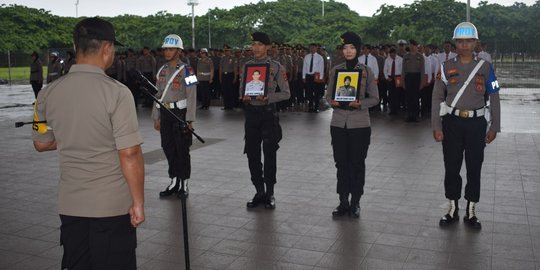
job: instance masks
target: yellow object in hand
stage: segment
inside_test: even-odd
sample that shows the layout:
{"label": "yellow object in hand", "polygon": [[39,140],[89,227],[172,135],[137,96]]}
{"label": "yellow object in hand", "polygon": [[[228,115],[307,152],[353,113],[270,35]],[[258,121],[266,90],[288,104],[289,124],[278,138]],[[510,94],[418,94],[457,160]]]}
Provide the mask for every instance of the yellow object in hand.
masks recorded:
{"label": "yellow object in hand", "polygon": [[37,114],[36,109],[37,102],[35,102],[34,105],[34,109],[33,122],[36,122],[32,124],[32,129],[41,134],[43,134],[47,132],[47,125],[44,123],[35,123],[40,121]]}

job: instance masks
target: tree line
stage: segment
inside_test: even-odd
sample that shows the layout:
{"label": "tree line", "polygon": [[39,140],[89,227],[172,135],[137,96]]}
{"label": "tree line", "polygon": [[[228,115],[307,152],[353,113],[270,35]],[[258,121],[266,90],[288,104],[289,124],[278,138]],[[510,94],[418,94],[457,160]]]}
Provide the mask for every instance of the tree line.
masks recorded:
{"label": "tree line", "polygon": [[[210,38],[212,47],[220,48],[225,44],[240,47],[250,43],[249,34],[254,31],[265,31],[274,41],[292,44],[305,44],[316,42],[333,49],[339,42],[339,36],[345,31],[354,31],[360,34],[364,42],[375,44],[383,43],[394,44],[399,39],[414,39],[421,43],[431,43],[438,44],[451,39],[453,28],[460,22],[465,20],[466,12],[466,4],[450,0],[417,0],[411,4],[400,7],[383,4],[372,17],[360,16],[345,4],[331,0],[325,3],[325,15],[321,14],[322,4],[320,0],[279,0],[272,2],[260,2],[236,7],[229,10],[215,8],[210,10],[204,15],[195,17],[195,36],[197,48],[208,47]],[[471,20],[478,28],[481,40],[501,52],[516,52],[537,53],[540,47],[536,46],[540,41],[540,0],[531,6],[517,2],[510,6],[503,6],[482,1],[477,8],[471,8]],[[19,5],[4,5],[0,6],[0,52],[11,50],[27,52],[44,48],[55,48],[70,47],[73,27],[81,18],[55,16],[46,10],[31,8]],[[153,47],[159,46],[164,36],[170,33],[178,33],[183,39],[185,47],[191,47],[191,17],[163,12],[148,16],[122,15],[107,19],[115,26],[118,40],[132,48]]]}

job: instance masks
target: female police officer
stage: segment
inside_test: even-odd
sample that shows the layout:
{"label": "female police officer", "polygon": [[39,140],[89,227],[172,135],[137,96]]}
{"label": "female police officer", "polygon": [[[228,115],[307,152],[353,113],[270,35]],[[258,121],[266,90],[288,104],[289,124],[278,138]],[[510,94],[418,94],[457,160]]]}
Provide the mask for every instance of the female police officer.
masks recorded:
{"label": "female police officer", "polygon": [[[334,67],[330,73],[331,77],[328,84],[327,99],[333,108],[331,124],[331,132],[333,152],[337,174],[337,191],[339,195],[340,205],[332,212],[333,216],[342,216],[348,213],[353,217],[358,218],[360,209],[359,202],[362,195],[365,181],[365,160],[370,142],[371,130],[369,113],[368,109],[379,102],[377,85],[372,69],[358,62],[358,57],[360,53],[361,43],[360,37],[355,32],[347,32],[341,35],[343,53],[346,61]],[[337,70],[352,71],[360,71],[357,87],[358,91],[358,98],[351,102],[338,102],[332,98],[335,87],[336,78],[332,76]],[[349,194],[351,199],[349,203]]]}
{"label": "female police officer", "polygon": [[[446,226],[459,220],[458,211],[458,201],[461,196],[462,180],[460,173],[464,153],[467,172],[467,182],[464,196],[467,201],[467,206],[464,222],[471,227],[481,229],[481,224],[475,213],[475,204],[479,201],[481,168],[484,157],[485,144],[493,141],[500,130],[500,111],[499,88],[492,65],[474,56],[473,51],[478,41],[478,33],[476,28],[472,23],[462,22],[455,27],[453,39],[457,42],[458,56],[443,63],[434,88],[432,100],[432,115],[433,137],[438,142],[442,141],[445,169],[445,195],[449,202],[449,211],[439,222],[440,226]],[[486,119],[490,117],[492,121],[486,134],[487,123]],[[491,112],[485,108],[489,99]]]}

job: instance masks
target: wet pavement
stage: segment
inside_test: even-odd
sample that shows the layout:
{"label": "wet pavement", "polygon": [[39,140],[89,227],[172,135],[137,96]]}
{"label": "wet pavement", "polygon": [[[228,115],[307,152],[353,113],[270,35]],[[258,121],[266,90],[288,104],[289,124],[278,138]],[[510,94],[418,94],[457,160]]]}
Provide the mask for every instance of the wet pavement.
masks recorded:
{"label": "wet pavement", "polygon": [[[192,149],[192,176],[187,206],[189,223],[190,254],[192,269],[499,269],[540,269],[540,88],[516,89],[502,89],[502,132],[492,144],[487,146],[482,175],[482,192],[477,211],[484,227],[479,231],[471,230],[461,222],[447,229],[438,227],[438,220],[446,211],[443,182],[444,171],[441,146],[433,141],[428,118],[416,123],[405,123],[403,116],[391,117],[383,113],[373,113],[372,138],[367,160],[365,193],[361,201],[361,217],[356,220],[346,217],[333,220],[330,213],[337,203],[335,172],[330,144],[329,124],[331,110],[315,114],[287,112],[280,114],[284,135],[278,155],[278,183],[275,190],[277,207],[274,211],[262,209],[246,210],[245,204],[253,195],[246,158],[243,154],[243,115],[241,111],[222,111],[215,106],[206,111],[199,111],[195,125],[196,131],[207,140],[206,144],[195,143]],[[14,121],[31,121],[33,96],[30,86],[0,86],[0,269],[59,269],[62,252],[59,242],[59,221],[56,205],[58,170],[57,153],[38,153],[33,150],[29,127],[14,128]],[[159,199],[158,194],[168,183],[166,162],[160,148],[160,139],[149,118],[149,110],[140,108],[138,112],[144,143],[146,178],[146,221],[138,230],[137,262],[140,269],[184,269],[184,257],[180,202],[177,198]],[[461,199],[460,205],[463,209],[466,203]]]}

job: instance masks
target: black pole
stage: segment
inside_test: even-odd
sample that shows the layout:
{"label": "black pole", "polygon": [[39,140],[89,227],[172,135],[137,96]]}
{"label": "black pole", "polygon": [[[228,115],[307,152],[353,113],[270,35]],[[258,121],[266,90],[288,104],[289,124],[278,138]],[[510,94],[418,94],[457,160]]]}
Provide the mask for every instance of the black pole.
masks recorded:
{"label": "black pole", "polygon": [[[190,270],[190,262],[189,249],[188,228],[187,216],[186,197],[186,193],[181,191],[180,198],[182,206],[182,212],[183,234],[184,244],[185,262],[185,266],[186,270]],[[182,187],[186,188],[185,187],[184,179],[181,180]]]}
{"label": "black pole", "polygon": [[[186,193],[182,192],[180,195],[182,215],[183,233],[185,260],[185,269],[190,270],[189,242],[188,233],[187,211],[186,202]],[[168,108],[163,105],[156,97],[145,88],[143,87],[145,93],[148,95],[158,104],[177,120],[180,122],[181,126],[180,128],[184,127],[192,133],[202,144],[206,142],[191,129],[189,127],[187,123],[175,114]],[[146,77],[138,71],[136,71],[138,75],[142,78],[144,82],[158,91],[157,87],[149,81]],[[185,180],[181,178],[181,184],[185,189]]]}
{"label": "black pole", "polygon": [[18,128],[28,124],[33,124],[48,123],[45,121],[33,121],[31,122],[17,122],[15,123],[15,127]]}

